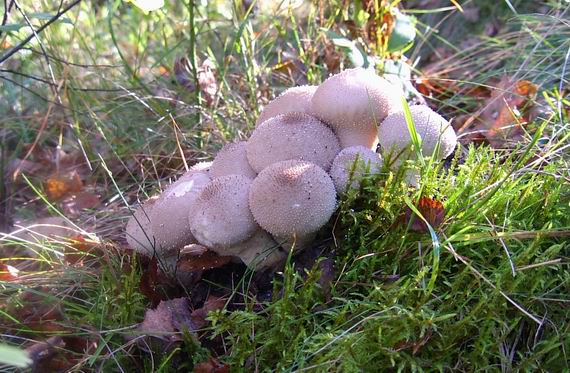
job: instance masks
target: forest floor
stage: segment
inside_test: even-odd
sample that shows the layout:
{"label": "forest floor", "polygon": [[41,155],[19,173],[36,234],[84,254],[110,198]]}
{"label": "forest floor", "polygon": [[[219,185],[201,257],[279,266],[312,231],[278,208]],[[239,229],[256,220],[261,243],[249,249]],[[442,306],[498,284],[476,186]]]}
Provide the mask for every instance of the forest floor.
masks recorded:
{"label": "forest floor", "polygon": [[[50,2],[9,1],[0,6],[0,139],[0,367],[9,371],[27,367],[33,371],[199,371],[467,371],[570,370],[570,147],[569,114],[570,6],[567,1],[446,1],[442,0],[293,2],[249,1],[172,1],[149,13],[137,6],[161,1],[66,1],[58,8]],[[195,163],[209,161],[224,144],[248,137],[263,106],[288,87],[320,83],[330,75],[354,66],[371,66],[406,91],[410,103],[425,103],[450,120],[460,140],[457,150],[442,163],[407,163],[422,175],[418,188],[408,186],[401,172],[385,172],[363,180],[361,187],[344,194],[330,223],[322,229],[311,247],[291,258],[276,272],[253,272],[245,266],[215,257],[186,254],[179,259],[192,278],[184,283],[161,274],[159,261],[134,254],[125,241],[125,223],[139,204],[157,194]],[[425,224],[410,220],[415,213],[425,217]]]}

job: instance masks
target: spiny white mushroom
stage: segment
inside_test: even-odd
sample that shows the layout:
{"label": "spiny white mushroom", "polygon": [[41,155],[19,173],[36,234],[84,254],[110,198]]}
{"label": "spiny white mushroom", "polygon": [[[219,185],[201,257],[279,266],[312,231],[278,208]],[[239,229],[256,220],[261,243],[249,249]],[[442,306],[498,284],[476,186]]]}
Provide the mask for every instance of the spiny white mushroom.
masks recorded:
{"label": "spiny white mushroom", "polygon": [[240,251],[237,255],[248,267],[258,270],[266,268],[274,267],[282,262],[286,259],[287,255],[267,232],[260,228],[259,228],[252,237],[243,242],[232,247],[232,251]]}
{"label": "spiny white mushroom", "polygon": [[335,158],[331,167],[330,174],[336,188],[337,193],[341,194],[345,192],[352,175],[352,181],[349,188],[358,188],[362,177],[379,173],[382,166],[382,161],[379,154],[363,146],[354,146],[343,149]]}
{"label": "spiny white mushroom", "polygon": [[306,85],[304,86],[294,87],[288,89],[272,101],[264,108],[256,122],[256,126],[269,119],[281,114],[291,113],[292,112],[309,113],[311,99],[318,86],[310,86]]}
{"label": "spiny white mushroom", "polygon": [[293,237],[301,238],[315,232],[328,222],[336,207],[336,194],[333,182],[327,173],[317,165],[305,161],[289,160],[276,163],[264,169],[252,183],[249,196],[249,205],[254,218],[260,226],[274,236],[277,241],[288,240]]}
{"label": "spiny white mushroom", "polygon": [[[456,147],[457,139],[455,132],[449,122],[425,105],[415,105],[410,107],[411,116],[413,120],[415,129],[421,140],[421,148],[423,156],[431,157],[434,153],[439,142],[439,153],[435,155],[439,159],[443,159],[450,155]],[[411,137],[403,111],[388,116],[381,125],[378,131],[378,135],[379,141],[386,159],[397,160],[393,163],[396,166],[400,165],[403,160],[410,159],[415,159],[416,155],[411,146]]]}
{"label": "spiny white mushroom", "polygon": [[277,162],[292,159],[311,162],[326,170],[329,170],[333,160],[340,149],[338,140],[330,128],[316,118],[304,113],[290,113],[279,115],[264,122],[255,129],[246,145],[246,153],[250,164],[256,172],[260,172],[266,167]]}
{"label": "spiny white mushroom", "polygon": [[177,181],[169,186],[162,194],[156,202],[150,214],[151,227],[156,239],[157,248],[160,252],[165,254],[181,248],[185,245],[197,242],[192,234],[188,225],[188,211],[195,202],[202,191],[211,180],[207,173],[196,171],[189,171]]}
{"label": "spiny white mushroom", "polygon": [[209,173],[212,178],[217,178],[223,176],[234,174],[243,175],[252,179],[258,174],[251,168],[246,155],[246,142],[242,141],[225,145],[217,154],[210,168]]}
{"label": "spiny white mushroom", "polygon": [[151,257],[154,255],[155,248],[157,245],[151,226],[151,220],[150,216],[157,198],[152,198],[147,201],[136,209],[128,220],[125,231],[126,231],[126,239],[130,248],[137,252],[145,255]]}
{"label": "spiny white mushroom", "polygon": [[311,101],[311,114],[330,125],[340,141],[342,148],[359,145],[375,150],[377,143],[377,126],[391,113],[401,110],[403,93],[399,88],[392,85],[384,79],[376,75],[372,70],[360,68],[346,70],[330,77],[321,84],[315,92]]}
{"label": "spiny white mushroom", "polygon": [[189,218],[190,230],[198,242],[221,255],[238,255],[235,251],[229,249],[233,246],[246,240],[252,236],[258,228],[248,206],[248,198],[251,180],[244,175],[229,175],[214,179],[206,186],[189,211]]}

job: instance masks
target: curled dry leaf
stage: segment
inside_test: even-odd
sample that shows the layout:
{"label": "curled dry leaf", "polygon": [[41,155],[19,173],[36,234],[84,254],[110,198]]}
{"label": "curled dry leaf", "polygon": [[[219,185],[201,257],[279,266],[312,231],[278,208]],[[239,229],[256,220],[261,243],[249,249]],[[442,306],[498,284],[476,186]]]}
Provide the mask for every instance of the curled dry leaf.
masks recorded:
{"label": "curled dry leaf", "polygon": [[0,281],[4,281],[8,282],[17,280],[19,276],[19,270],[16,268],[10,265],[0,262]]}
{"label": "curled dry leaf", "polygon": [[81,236],[76,236],[69,239],[68,244],[65,250],[65,260],[70,264],[78,265],[82,265],[84,260],[94,255],[101,254],[101,250],[100,243],[95,241],[88,240]]}
{"label": "curled dry leaf", "polygon": [[198,255],[188,254],[182,255],[179,260],[177,265],[179,270],[186,271],[199,271],[211,269],[220,267],[230,262],[232,258],[228,256],[221,256],[210,250],[208,250]]}
{"label": "curled dry leaf", "polygon": [[[445,215],[445,211],[443,205],[440,201],[425,196],[421,197],[416,207],[417,209],[433,229],[437,229],[443,222]],[[408,224],[412,219],[412,223],[410,229],[415,232],[423,233],[427,233],[428,229],[424,221],[418,217],[416,215],[410,208],[406,208],[404,216],[404,224]]]}
{"label": "curled dry leaf", "polygon": [[63,210],[67,215],[74,216],[79,216],[83,210],[88,209],[93,209],[99,206],[100,202],[99,196],[91,192],[81,191],[82,192],[75,193],[68,196],[63,199],[60,204]]}
{"label": "curled dry leaf", "polygon": [[47,196],[50,201],[55,201],[59,200],[68,195],[72,193],[80,192],[83,187],[83,183],[79,175],[76,171],[72,171],[65,174],[55,174],[47,178],[45,182],[45,191]]}

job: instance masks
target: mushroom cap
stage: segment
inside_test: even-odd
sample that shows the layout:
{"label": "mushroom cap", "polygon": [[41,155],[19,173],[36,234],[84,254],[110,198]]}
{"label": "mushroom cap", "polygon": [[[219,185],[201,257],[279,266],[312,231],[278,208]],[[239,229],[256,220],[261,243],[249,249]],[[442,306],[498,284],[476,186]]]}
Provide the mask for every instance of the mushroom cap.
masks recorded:
{"label": "mushroom cap", "polygon": [[231,249],[239,250],[238,257],[250,268],[258,270],[265,268],[273,267],[283,261],[284,261],[288,254],[281,250],[279,246],[267,232],[260,228],[259,228],[251,238],[237,245]]}
{"label": "mushroom cap", "polygon": [[157,249],[165,253],[173,251],[181,248],[185,245],[196,242],[194,237],[191,232],[188,223],[188,211],[195,202],[202,191],[211,181],[210,177],[204,172],[189,171],[178,180],[165,189],[165,190],[156,202],[150,214],[151,226],[153,232],[156,239]]}
{"label": "mushroom cap", "polygon": [[246,155],[246,142],[244,141],[227,144],[218,152],[210,168],[209,173],[212,178],[217,178],[219,177],[233,174],[242,175],[252,179],[256,177],[257,173],[252,169]]}
{"label": "mushroom cap", "polygon": [[316,231],[328,222],[336,207],[336,194],[333,182],[327,173],[317,165],[304,161],[288,160],[276,163],[264,169],[252,183],[249,196],[249,205],[254,218],[260,226],[274,236],[286,238],[294,236],[301,237]]}
{"label": "mushroom cap", "polygon": [[[428,107],[424,105],[415,105],[410,107],[411,116],[414,122],[415,128],[421,139],[423,156],[432,156],[436,149],[436,145],[439,143],[439,153],[436,157],[443,159],[450,155],[456,147],[457,139],[455,132],[448,121]],[[378,135],[379,141],[385,155],[389,154],[393,156],[398,156],[398,161],[415,158],[415,152],[411,152],[411,137],[407,125],[404,112],[398,112],[387,117],[381,125],[378,131]]]}
{"label": "mushroom cap", "polygon": [[[363,146],[354,146],[343,149],[335,158],[330,171],[330,175],[334,183],[337,193],[341,193],[345,192],[352,174],[352,182],[349,188],[358,188],[360,185],[360,179],[366,175],[371,175],[379,173],[382,167],[382,160],[379,154]],[[357,164],[354,163],[358,160]]]}
{"label": "mushroom cap", "polygon": [[155,251],[156,244],[156,240],[151,227],[151,215],[156,199],[150,199],[135,209],[135,210],[128,220],[125,230],[127,242],[130,248],[139,253],[152,257]]}
{"label": "mushroom cap", "polygon": [[401,110],[402,106],[401,98],[404,94],[400,89],[377,75],[371,69],[356,68],[346,70],[327,79],[316,90],[311,101],[311,114],[330,125],[340,141],[342,148],[359,145],[375,150],[377,143],[377,126],[391,113]]}
{"label": "mushroom cap", "polygon": [[269,103],[262,111],[255,124],[258,125],[269,119],[281,114],[291,113],[292,112],[309,113],[311,99],[318,86],[313,86],[305,85],[303,86],[293,87],[286,90],[280,95]]}
{"label": "mushroom cap", "polygon": [[189,218],[190,230],[198,242],[221,255],[228,255],[228,249],[235,245],[244,241],[252,236],[258,228],[248,206],[248,199],[251,180],[244,175],[229,175],[214,179],[206,186],[189,211]]}
{"label": "mushroom cap", "polygon": [[246,145],[246,153],[250,164],[256,172],[260,172],[268,166],[277,162],[294,159],[311,162],[326,170],[330,169],[334,158],[340,149],[338,140],[330,128],[316,118],[304,113],[290,113],[279,115],[264,122],[255,129]]}

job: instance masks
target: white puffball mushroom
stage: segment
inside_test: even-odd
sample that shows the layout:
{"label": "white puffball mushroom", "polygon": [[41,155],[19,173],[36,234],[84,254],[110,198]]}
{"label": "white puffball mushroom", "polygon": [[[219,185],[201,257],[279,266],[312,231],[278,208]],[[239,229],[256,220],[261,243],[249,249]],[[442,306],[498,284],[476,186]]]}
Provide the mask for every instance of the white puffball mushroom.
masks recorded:
{"label": "white puffball mushroom", "polygon": [[210,177],[204,172],[189,171],[178,180],[167,187],[155,203],[150,215],[151,227],[156,239],[157,248],[161,253],[168,253],[180,249],[187,244],[196,243],[195,239],[190,230],[188,223],[188,211],[195,202],[202,191],[211,181]]}
{"label": "white puffball mushroom", "polygon": [[257,127],[246,144],[246,154],[252,168],[258,173],[268,166],[281,161],[294,159],[314,163],[328,172],[335,156],[340,150],[339,141],[330,128],[316,118],[304,113],[289,113],[276,116],[266,121]]}
{"label": "white puffball mushroom", "polygon": [[229,175],[213,179],[204,189],[191,208],[188,217],[191,232],[199,243],[221,255],[236,255],[235,251],[230,249],[231,247],[246,240],[252,236],[258,228],[248,206],[248,199],[251,180],[244,175]]}
{"label": "white puffball mushroom", "polygon": [[238,257],[249,267],[256,270],[267,268],[273,268],[285,260],[287,255],[279,246],[267,232],[260,228],[254,233],[254,235],[245,241],[231,248],[233,250],[239,250]]}
{"label": "white puffball mushroom", "polygon": [[243,175],[252,179],[256,177],[257,173],[251,168],[246,155],[246,142],[244,141],[226,144],[217,154],[210,168],[209,173],[212,178],[216,178],[233,174]]}
{"label": "white puffball mushroom", "polygon": [[264,169],[251,184],[249,199],[249,204],[252,214],[259,225],[273,236],[277,241],[294,237],[302,237],[317,231],[328,222],[336,207],[336,192],[331,178],[323,169],[316,165],[305,161],[289,160],[276,163]]}
{"label": "white puffball mushroom", "polygon": [[352,174],[352,181],[349,188],[358,188],[362,177],[379,173],[382,167],[382,161],[379,154],[363,146],[354,146],[343,149],[335,158],[330,171],[330,175],[334,183],[337,193],[344,193],[349,185]]}
{"label": "white puffball mushroom", "polygon": [[128,220],[125,231],[126,233],[126,239],[130,248],[139,253],[152,257],[157,245],[152,229],[150,216],[157,198],[151,198],[136,209]]}
{"label": "white puffball mushroom", "polygon": [[343,71],[326,79],[316,90],[311,101],[311,113],[330,126],[339,139],[342,148],[359,145],[374,150],[377,144],[377,127],[389,114],[401,110],[403,93],[400,88],[394,86],[371,70],[362,68],[355,68]]}
{"label": "white puffball mushroom", "polygon": [[262,111],[255,124],[258,125],[269,119],[281,114],[296,112],[305,113],[309,113],[311,99],[318,86],[303,85],[305,86],[293,87],[286,90],[280,95],[269,103]]}
{"label": "white puffball mushroom", "polygon": [[[439,153],[435,156],[439,159],[444,159],[452,153],[457,144],[457,138],[454,130],[448,121],[428,107],[424,105],[415,105],[410,107],[411,116],[413,120],[415,128],[421,140],[422,154],[430,158],[434,153],[439,141]],[[411,138],[405,117],[404,112],[398,112],[387,117],[381,125],[378,131],[378,137],[385,156],[393,159],[397,157],[395,165],[399,165],[403,160],[410,159],[415,159],[416,155],[412,150],[411,142]]]}

